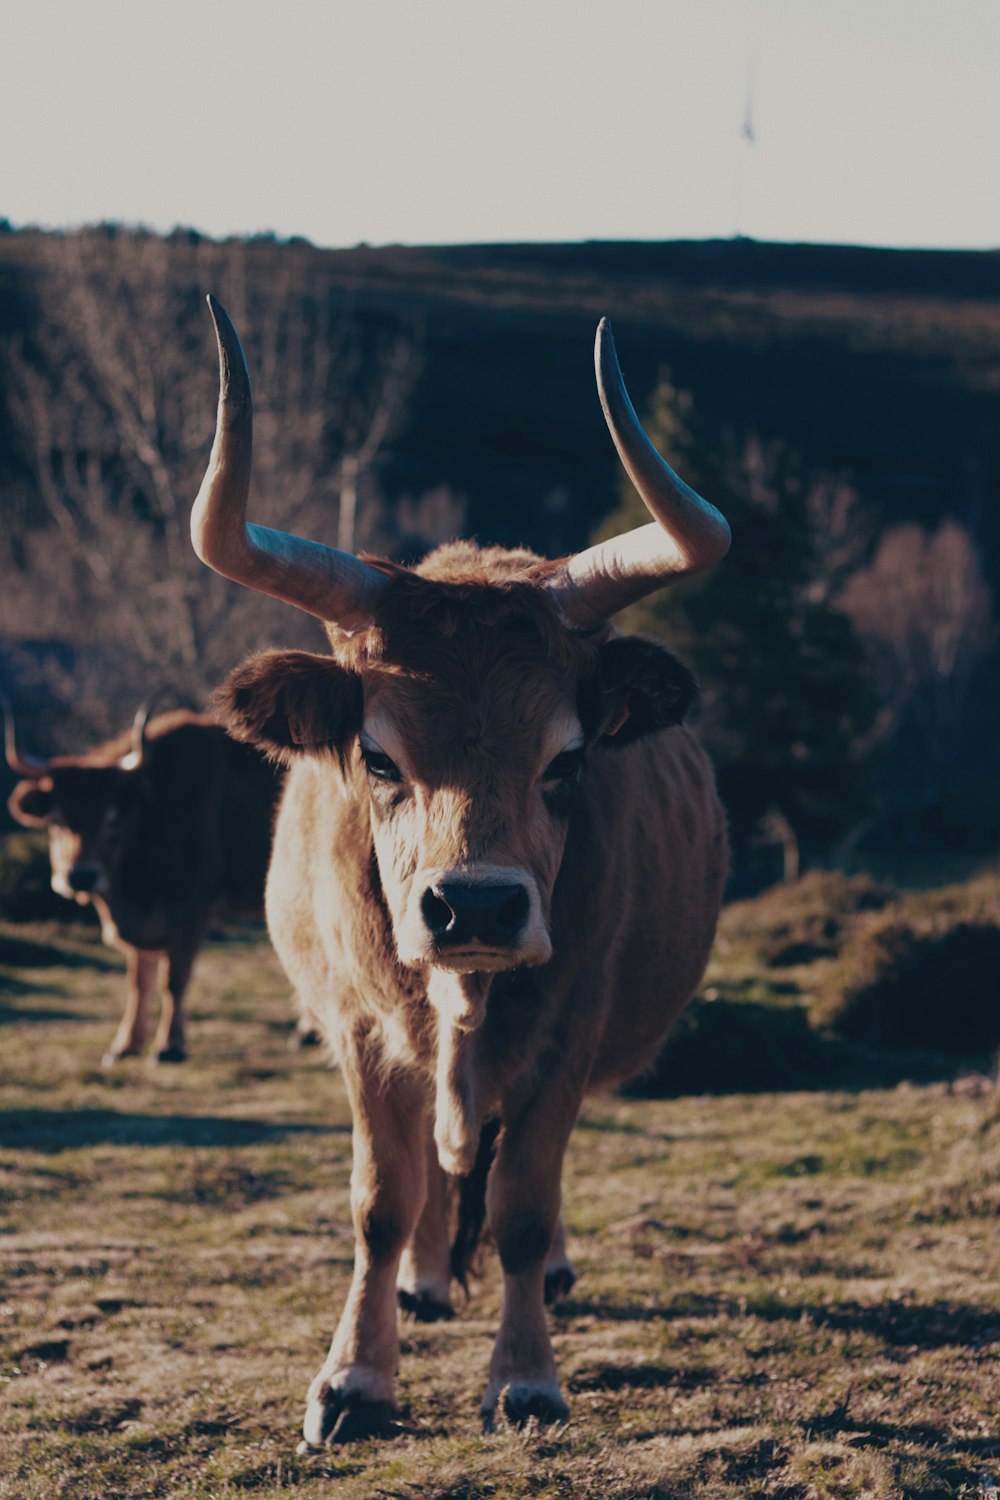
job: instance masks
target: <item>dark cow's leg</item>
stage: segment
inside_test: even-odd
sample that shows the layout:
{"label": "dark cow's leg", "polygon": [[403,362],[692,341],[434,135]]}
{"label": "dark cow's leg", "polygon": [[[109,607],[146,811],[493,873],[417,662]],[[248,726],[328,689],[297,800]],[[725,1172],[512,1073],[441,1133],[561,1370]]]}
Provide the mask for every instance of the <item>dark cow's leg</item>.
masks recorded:
{"label": "dark cow's leg", "polygon": [[201,928],[184,930],[171,939],[167,952],[167,975],[165,991],[162,998],[160,1018],[151,1053],[151,1063],[179,1063],[185,1060],[186,1055],[183,1001],[202,934]]}
{"label": "dark cow's leg", "polygon": [[109,1067],[122,1057],[138,1055],[142,1051],[146,1041],[150,1003],[156,989],[158,968],[162,955],[158,952],[127,947],[125,951],[127,966],[127,995],[126,1006],[114,1039],[102,1059],[103,1066]]}
{"label": "dark cow's leg", "polygon": [[579,1093],[557,1078],[548,1078],[525,1107],[506,1119],[486,1193],[489,1222],[503,1268],[503,1306],[481,1410],[485,1428],[491,1429],[500,1397],[506,1416],[517,1424],[535,1416],[541,1423],[564,1422],[569,1412],[561,1393],[545,1312],[546,1265],[560,1222],[560,1178],[565,1147],[579,1107]]}
{"label": "dark cow's leg", "polygon": [[354,1159],[351,1186],[352,1215],[356,1237],[353,1281],[327,1358],[309,1388],[300,1452],[313,1451],[326,1442],[341,1443],[365,1436],[385,1426],[395,1411],[394,1387],[399,1355],[396,1279],[401,1253],[413,1234],[423,1208],[426,1182],[426,1099],[418,1080],[399,1072],[387,1087],[378,1056],[372,1054],[361,1038],[345,1038],[341,1045],[341,1064],[352,1105]]}
{"label": "dark cow's leg", "polygon": [[421,1321],[434,1321],[454,1316],[450,1293],[451,1270],[450,1263],[449,1206],[448,1178],[438,1163],[436,1148],[429,1120],[425,1131],[427,1184],[423,1209],[413,1234],[402,1254],[397,1280],[397,1289],[400,1306]]}

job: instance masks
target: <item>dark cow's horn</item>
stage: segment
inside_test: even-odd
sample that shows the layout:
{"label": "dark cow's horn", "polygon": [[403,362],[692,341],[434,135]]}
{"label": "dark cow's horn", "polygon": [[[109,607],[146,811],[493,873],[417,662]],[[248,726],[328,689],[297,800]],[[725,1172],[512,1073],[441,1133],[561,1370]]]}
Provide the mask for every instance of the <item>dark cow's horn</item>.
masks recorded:
{"label": "dark cow's horn", "polygon": [[248,372],[241,344],[224,307],[210,294],[208,301],[216,330],[220,360],[220,395],[216,432],[208,468],[192,512],[191,531],[194,549],[201,560],[225,577],[288,602],[325,621],[334,622],[350,632],[371,624],[373,601],[385,583],[384,575],[358,558],[328,546],[246,522],[246,509],[250,483],[252,446],[252,403]]}
{"label": "dark cow's horn", "polygon": [[0,693],[0,709],[4,722],[4,746],[7,765],[14,773],[27,778],[36,779],[46,774],[49,768],[49,761],[25,755],[17,749],[16,730],[13,710],[6,696]]}
{"label": "dark cow's horn", "polygon": [[582,628],[595,626],[635,601],[677,579],[712,566],[726,554],[731,540],[729,525],[720,512],[685,484],[653,447],[639,422],[624,384],[609,323],[603,318],[598,327],[595,346],[595,365],[599,395],[607,424],[625,469],[655,522],[592,546],[569,560],[551,582],[565,620]]}
{"label": "dark cow's horn", "polygon": [[140,705],[133,718],[130,735],[130,750],[118,763],[120,769],[129,770],[138,770],[143,766],[148,754],[148,741],[146,737],[146,727],[156,707],[169,697],[174,696],[169,688],[161,687],[145,699]]}

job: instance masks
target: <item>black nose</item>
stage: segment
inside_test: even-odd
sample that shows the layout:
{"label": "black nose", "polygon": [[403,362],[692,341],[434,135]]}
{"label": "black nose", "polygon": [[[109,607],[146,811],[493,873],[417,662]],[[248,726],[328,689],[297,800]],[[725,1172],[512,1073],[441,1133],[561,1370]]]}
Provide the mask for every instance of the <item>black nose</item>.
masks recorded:
{"label": "black nose", "polygon": [[99,867],[92,865],[76,865],[71,868],[67,876],[67,881],[72,890],[82,893],[92,892],[96,888],[100,875]]}
{"label": "black nose", "polygon": [[527,890],[520,884],[498,885],[447,882],[425,890],[421,905],[426,926],[441,946],[460,947],[474,940],[492,946],[508,946],[512,944],[528,919],[530,904]]}

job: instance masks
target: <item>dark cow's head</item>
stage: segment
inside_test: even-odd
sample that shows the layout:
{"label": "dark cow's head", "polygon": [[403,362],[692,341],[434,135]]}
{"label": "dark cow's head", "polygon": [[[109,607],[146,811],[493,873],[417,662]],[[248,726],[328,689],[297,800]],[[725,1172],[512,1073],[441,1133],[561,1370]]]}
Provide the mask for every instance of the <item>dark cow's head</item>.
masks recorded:
{"label": "dark cow's head", "polygon": [[46,760],[28,756],[18,750],[13,714],[5,699],[0,698],[5,724],[5,750],[8,766],[24,778],[16,784],[7,803],[12,816],[23,826],[48,829],[52,888],[61,896],[81,903],[109,895],[114,867],[131,821],[141,803],[148,750],[145,731],[154,700],[150,699],[137,711],[130,734],[129,746],[116,757],[101,756],[63,757]]}
{"label": "dark cow's head", "polygon": [[691,675],[673,656],[652,641],[614,636],[607,621],[627,604],[677,577],[711,565],[727,551],[730,531],[719,513],[685,486],[649,444],[625,392],[609,328],[602,322],[597,343],[598,382],[608,424],[626,467],[655,522],[556,564],[530,554],[456,544],[440,549],[415,570],[363,559],[246,522],[251,452],[251,392],[242,350],[225,312],[210,298],[220,346],[221,396],[213,456],[192,517],[193,544],[202,560],[227,577],[287,601],[325,621],[333,656],[278,651],[253,657],[234,672],[217,700],[230,731],[288,763],[306,757],[319,777],[337,777],[371,820],[378,872],[402,964],[469,974],[543,963],[550,957],[549,908],[578,786],[596,744],[621,746],[680,721],[696,693]]}

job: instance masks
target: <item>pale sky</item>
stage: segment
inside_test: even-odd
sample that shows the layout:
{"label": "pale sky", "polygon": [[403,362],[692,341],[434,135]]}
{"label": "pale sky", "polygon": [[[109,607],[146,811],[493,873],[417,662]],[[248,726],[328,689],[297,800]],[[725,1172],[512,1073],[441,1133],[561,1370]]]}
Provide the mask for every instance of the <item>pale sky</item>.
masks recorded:
{"label": "pale sky", "polygon": [[[271,230],[329,245],[732,236],[737,231],[763,239],[942,247],[1000,247],[1000,0],[279,0],[0,0],[0,214],[16,225],[60,226],[111,219],[165,230],[182,223],[216,236]],[[749,108],[753,144],[743,136]]]}

